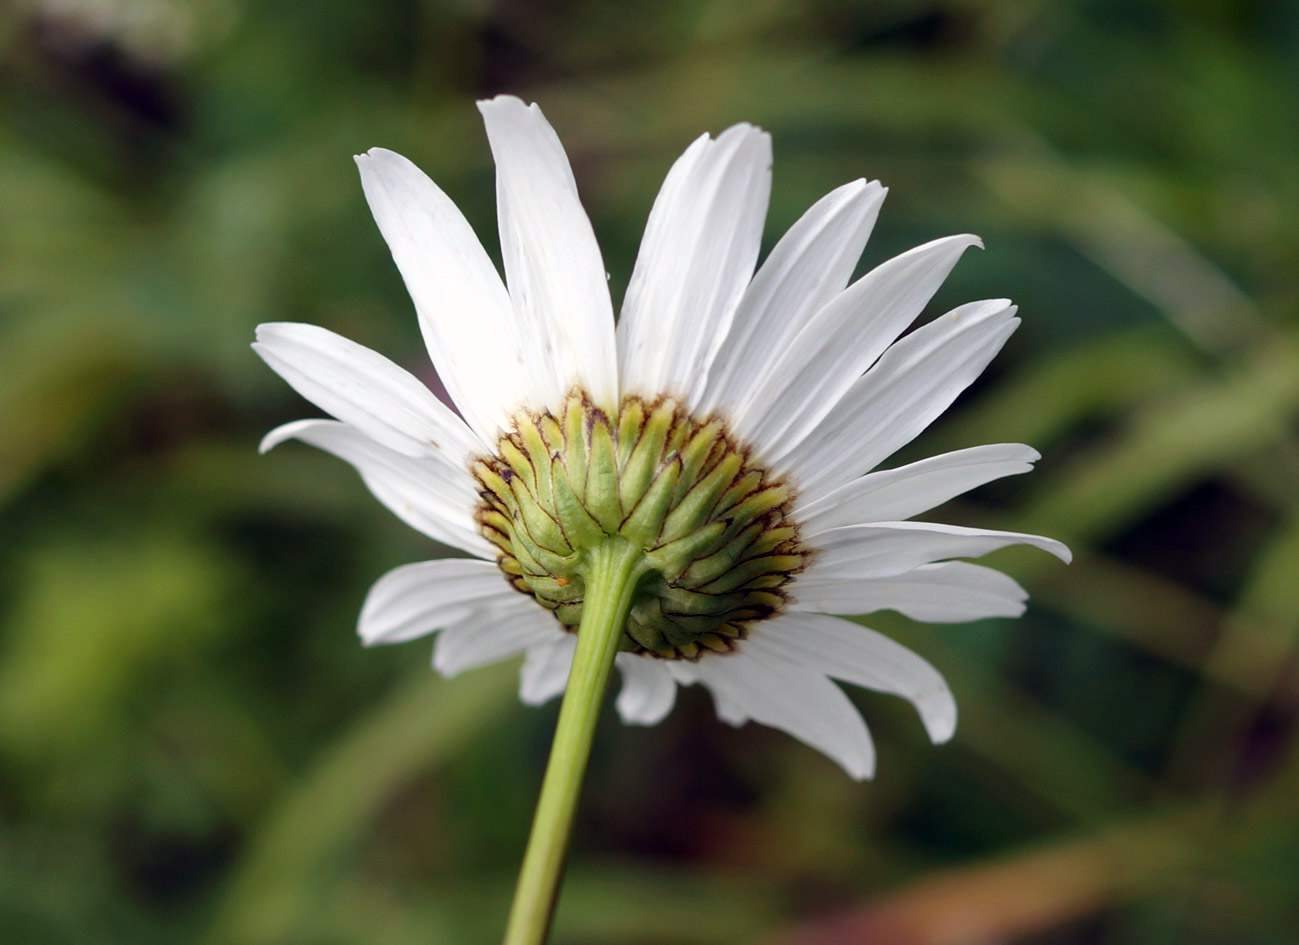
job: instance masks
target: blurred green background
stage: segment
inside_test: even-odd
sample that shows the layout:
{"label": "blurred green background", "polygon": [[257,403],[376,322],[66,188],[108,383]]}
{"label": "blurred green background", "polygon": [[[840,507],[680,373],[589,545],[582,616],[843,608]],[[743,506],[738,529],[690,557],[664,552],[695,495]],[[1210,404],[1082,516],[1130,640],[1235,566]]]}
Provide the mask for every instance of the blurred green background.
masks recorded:
{"label": "blurred green background", "polygon": [[651,200],[670,162],[696,134],[748,119],[773,131],[777,159],[767,245],[819,195],[858,175],[882,179],[892,190],[863,266],[942,234],[977,231],[989,249],[966,257],[933,306],[1011,295],[1025,322],[991,370],[907,455],[996,441],[1028,441],[1045,454],[1036,473],[989,486],[936,513],[940,520],[1036,531],[1068,540],[1078,555],[1072,568],[1033,552],[994,558],[1034,593],[1025,619],[940,628],[872,617],[947,673],[963,714],[955,741],[934,749],[902,701],[854,691],[880,746],[878,778],[858,785],[810,749],[756,725],[732,732],[693,688],[657,729],[623,729],[610,713],[599,733],[554,942],[689,945],[1299,942],[1299,345],[1299,7],[1287,2],[725,1],[648,3],[392,0],[371,3],[220,0],[13,0],[0,14],[0,940],[9,943],[492,943],[500,933],[556,711],[518,705],[513,665],[442,681],[428,670],[428,641],[363,652],[353,626],[366,587],[389,567],[439,553],[377,505],[344,463],[297,445],[258,458],[257,438],[278,422],[315,413],[247,350],[258,321],[299,319],[329,326],[430,377],[409,302],[362,199],[351,155],[378,143],[408,154],[448,190],[495,252],[492,168],[473,99],[506,90],[540,102],[568,147],[620,298]]}

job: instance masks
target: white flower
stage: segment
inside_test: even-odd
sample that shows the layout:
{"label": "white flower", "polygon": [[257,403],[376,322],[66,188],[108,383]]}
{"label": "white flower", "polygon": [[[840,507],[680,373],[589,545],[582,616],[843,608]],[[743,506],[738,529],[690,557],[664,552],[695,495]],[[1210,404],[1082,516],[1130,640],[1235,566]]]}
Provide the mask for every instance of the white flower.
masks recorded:
{"label": "white flower", "polygon": [[[925,428],[978,376],[1019,323],[1010,301],[966,303],[899,339],[976,237],[965,235],[936,240],[892,259],[848,284],[887,191],[861,179],[834,190],[806,212],[755,271],[770,189],[770,136],[747,124],[695,140],[672,167],[653,206],[616,329],[604,264],[561,143],[537,107],[506,95],[480,104],[495,161],[504,282],[463,216],[437,186],[404,157],[377,148],[357,158],[366,198],[412,297],[430,356],[463,420],[411,375],[380,355],[317,326],[283,323],[261,325],[255,349],[297,391],[337,419],[290,422],[265,437],[263,450],[294,437],[351,462],[377,497],[413,528],[474,558],[433,560],[397,568],[377,581],[363,607],[358,631],[366,644],[400,642],[438,631],[433,665],[447,675],[524,652],[520,698],[535,705],[563,692],[576,638],[563,623],[566,571],[505,581],[497,559],[512,562],[510,538],[484,525],[493,508],[509,519],[518,485],[507,470],[494,493],[482,476],[513,434],[540,418],[582,409],[617,428],[622,405],[666,403],[689,431],[716,417],[726,425],[707,445],[782,492],[757,534],[780,527],[786,554],[761,585],[782,601],[748,622],[735,618],[700,645],[632,642],[615,659],[623,680],[616,707],[626,723],[655,724],[672,709],[677,685],[701,683],[711,691],[720,718],[736,726],[750,719],[784,730],[835,759],[855,778],[871,776],[875,756],[864,721],[833,679],[909,698],[935,743],[952,736],[957,712],[947,684],[929,663],[884,635],[833,616],[892,609],[919,621],[952,622],[1021,614],[1026,594],[1013,580],[992,569],[960,561],[1012,544],[1031,544],[1069,560],[1062,544],[1037,536],[908,520],[980,484],[1029,470],[1039,454],[1025,445],[978,446],[883,471],[871,471]],[[523,496],[524,510],[553,526],[555,517]],[[679,629],[670,614],[644,632]],[[670,443],[654,463],[677,462]],[[553,443],[528,454],[546,462]]]}

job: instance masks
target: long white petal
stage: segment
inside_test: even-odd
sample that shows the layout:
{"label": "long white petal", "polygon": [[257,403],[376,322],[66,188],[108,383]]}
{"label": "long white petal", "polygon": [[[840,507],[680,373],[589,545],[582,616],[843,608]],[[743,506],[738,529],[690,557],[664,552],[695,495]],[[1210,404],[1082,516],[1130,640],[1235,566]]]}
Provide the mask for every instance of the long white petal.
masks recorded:
{"label": "long white petal", "polygon": [[697,139],[671,168],[652,209],[625,298],[617,331],[623,393],[676,396],[691,408],[703,393],[709,367],[728,331],[738,303],[754,272],[770,193],[771,147],[769,135],[749,125],[736,125],[712,141],[706,134]]}
{"label": "long white petal", "polygon": [[436,639],[433,662],[434,668],[445,676],[453,676],[465,670],[501,660],[537,646],[555,642],[564,632],[551,613],[526,595],[515,593],[486,601],[455,623],[443,629]]}
{"label": "long white petal", "polygon": [[556,640],[530,648],[527,652],[520,673],[520,700],[529,705],[541,705],[562,693],[566,687],[570,673],[577,639],[576,634],[564,633]]}
{"label": "long white petal", "polygon": [[936,623],[956,623],[995,617],[1018,617],[1024,612],[1027,594],[1016,581],[996,570],[962,561],[948,561],[918,567],[900,574],[877,578],[816,584],[807,581],[797,587],[797,609],[835,614],[868,614],[883,610],[894,610],[914,620]]}
{"label": "long white petal", "polygon": [[699,681],[714,693],[720,715],[734,724],[740,718],[748,718],[790,734],[834,759],[855,779],[870,778],[874,770],[875,756],[869,733],[859,713],[841,690],[822,673],[804,668],[763,649],[746,646],[738,652],[714,658],[705,657],[686,671],[685,678]]}
{"label": "long white petal", "polygon": [[982,245],[976,236],[963,235],[940,239],[908,251],[874,268],[817,312],[788,347],[771,349],[771,364],[749,403],[741,409],[741,434],[752,443],[773,444],[801,438],[826,416],[854,383],[921,312],[969,246]]}
{"label": "long white petal", "polygon": [[701,415],[721,411],[738,425],[742,420],[738,408],[749,402],[776,354],[786,349],[810,318],[846,286],[872,230],[887,191],[880,183],[858,180],[835,189],[812,206],[777,243],[758,270],[744,294],[724,343],[718,351],[708,377],[706,394],[697,407]]}
{"label": "long white petal", "polygon": [[337,421],[319,420],[301,420],[282,425],[266,435],[259,446],[263,452],[288,439],[295,438],[339,457],[354,466],[372,493],[403,521],[437,541],[459,548],[481,558],[495,558],[496,551],[478,532],[472,514],[479,500],[468,470],[451,465],[441,456],[411,457],[387,448],[353,427]]}
{"label": "long white petal", "polygon": [[510,299],[496,270],[471,227],[449,198],[407,158],[377,147],[356,158],[368,203],[414,303],[430,356],[460,413],[485,442],[493,443],[513,412],[525,404],[536,404],[537,386]]}
{"label": "long white petal", "polygon": [[948,407],[983,370],[1018,325],[1013,306],[1004,300],[969,303],[921,327],[889,348],[869,371],[860,377],[824,420],[801,441],[792,437],[775,448],[786,455],[770,457],[792,472],[807,504],[864,473],[911,440]]}
{"label": "long white petal", "polygon": [[527,105],[515,96],[501,96],[479,103],[496,165],[498,214],[504,268],[516,318],[528,337],[524,352],[550,384],[547,405],[556,408],[574,384],[580,385],[607,411],[617,407],[618,393],[613,314],[603,260],[589,219],[582,207],[570,165],[560,140],[536,104]]}
{"label": "long white petal", "polygon": [[655,725],[671,711],[675,701],[677,684],[668,670],[660,661],[627,653],[616,655],[615,662],[622,677],[622,686],[616,701],[616,709],[625,724]]}
{"label": "long white petal", "polygon": [[804,572],[798,575],[793,586],[793,595],[801,601],[805,588],[898,575],[921,565],[952,558],[977,557],[995,550],[1017,544],[1027,544],[1049,552],[1067,563],[1072,558],[1069,550],[1058,541],[1030,534],[909,521],[838,527],[821,533],[812,543],[816,553]]}
{"label": "long white petal", "polygon": [[358,632],[365,645],[399,643],[431,633],[462,620],[484,602],[498,597],[517,596],[518,592],[508,585],[502,573],[494,563],[475,559],[440,559],[401,566],[388,572],[373,585],[364,602],[358,624]]}
{"label": "long white petal", "polygon": [[352,425],[385,446],[411,456],[427,455],[431,446],[443,452],[451,463],[462,464],[470,453],[483,448],[470,429],[419,380],[382,355],[323,328],[302,323],[266,323],[258,326],[254,350],[300,394],[338,419]]}
{"label": "long white petal", "polygon": [[874,472],[847,483],[812,503],[796,505],[796,516],[805,535],[810,537],[830,528],[846,525],[907,519],[924,512],[972,489],[1005,476],[1027,473],[1040,455],[1030,447],[1018,444],[991,444],[942,454],[893,469]]}
{"label": "long white petal", "polygon": [[901,696],[911,701],[918,711],[932,742],[946,742],[954,733],[957,715],[955,701],[943,677],[932,665],[909,649],[886,636],[868,628],[832,616],[793,612],[760,626],[744,644],[745,650],[773,662],[785,661],[869,689]]}

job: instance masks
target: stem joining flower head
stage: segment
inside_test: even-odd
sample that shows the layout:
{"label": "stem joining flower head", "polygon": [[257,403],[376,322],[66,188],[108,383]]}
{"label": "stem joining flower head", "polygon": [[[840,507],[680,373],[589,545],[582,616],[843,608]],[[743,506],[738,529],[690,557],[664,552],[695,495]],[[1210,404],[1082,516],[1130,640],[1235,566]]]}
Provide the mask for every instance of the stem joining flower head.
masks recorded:
{"label": "stem joining flower head", "polygon": [[791,487],[751,462],[749,452],[732,438],[719,418],[695,419],[669,397],[650,402],[628,395],[612,417],[575,388],[558,413],[518,413],[513,429],[500,438],[495,455],[475,459],[471,468],[481,487],[477,519],[482,533],[499,548],[498,563],[515,588],[536,598],[570,631],[579,627],[592,553],[609,542],[625,543],[640,551],[634,575],[636,591],[619,649],[660,658],[695,659],[707,651],[729,653],[751,624],[779,613],[786,602],[785,586],[810,556],[788,514],[793,494]]}

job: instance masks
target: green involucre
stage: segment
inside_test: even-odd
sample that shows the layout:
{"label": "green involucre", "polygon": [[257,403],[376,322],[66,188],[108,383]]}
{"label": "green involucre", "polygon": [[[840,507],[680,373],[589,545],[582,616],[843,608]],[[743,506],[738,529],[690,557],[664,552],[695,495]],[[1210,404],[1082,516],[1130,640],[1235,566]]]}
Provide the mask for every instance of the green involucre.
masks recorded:
{"label": "green involucre", "polygon": [[472,470],[481,487],[478,521],[483,534],[499,548],[498,564],[514,586],[548,608],[571,631],[580,624],[588,568],[595,550],[610,542],[627,543],[639,551],[633,577],[636,589],[620,649],[659,657],[695,659],[704,651],[729,652],[751,623],[774,615],[785,605],[784,587],[808,557],[787,514],[793,493],[789,486],[750,463],[747,451],[730,437],[720,419],[695,420],[668,398],[649,403],[635,397],[624,398],[617,415],[612,417],[574,390],[558,414],[519,414],[514,429],[500,439],[495,455],[474,460]]}

